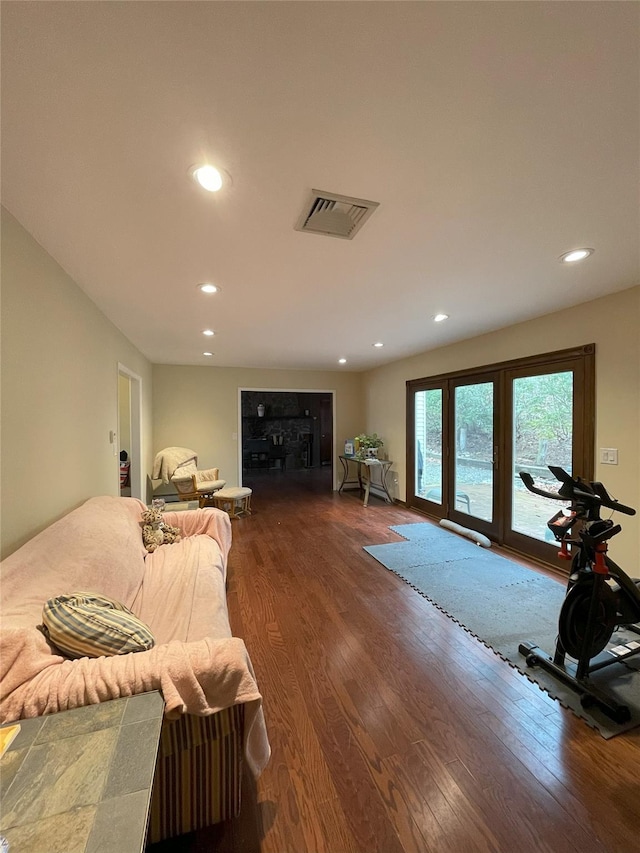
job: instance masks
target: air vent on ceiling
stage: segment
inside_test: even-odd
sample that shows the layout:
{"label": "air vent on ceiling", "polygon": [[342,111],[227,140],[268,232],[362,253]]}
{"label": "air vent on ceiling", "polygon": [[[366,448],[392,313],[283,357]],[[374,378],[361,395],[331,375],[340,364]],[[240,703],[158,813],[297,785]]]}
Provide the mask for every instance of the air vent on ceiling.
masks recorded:
{"label": "air vent on ceiling", "polygon": [[379,203],[362,199],[347,197],[312,189],[311,197],[296,225],[295,230],[303,231],[337,237],[345,239],[352,239],[379,205]]}

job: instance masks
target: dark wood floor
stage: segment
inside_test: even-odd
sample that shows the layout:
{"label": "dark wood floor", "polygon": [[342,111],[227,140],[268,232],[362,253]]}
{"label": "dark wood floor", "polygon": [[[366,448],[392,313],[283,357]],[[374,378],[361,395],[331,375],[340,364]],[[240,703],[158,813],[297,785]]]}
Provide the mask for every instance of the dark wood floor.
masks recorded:
{"label": "dark wood floor", "polygon": [[388,525],[425,520],[406,509],[374,499],[366,510],[354,494],[331,493],[326,473],[301,472],[292,476],[254,478],[253,517],[235,521],[228,593],[232,630],[246,641],[261,689],[273,753],[270,764],[256,784],[247,780],[243,809],[239,819],[156,848],[187,853],[436,853],[476,851],[533,851],[630,853],[640,850],[640,728],[607,741],[465,632],[362,550],[362,545],[400,541]]}

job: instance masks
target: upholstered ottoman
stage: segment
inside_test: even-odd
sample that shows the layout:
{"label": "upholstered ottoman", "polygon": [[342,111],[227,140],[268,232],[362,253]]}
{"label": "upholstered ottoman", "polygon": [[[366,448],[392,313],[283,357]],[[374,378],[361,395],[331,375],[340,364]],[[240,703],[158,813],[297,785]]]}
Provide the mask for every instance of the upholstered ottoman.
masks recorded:
{"label": "upholstered ottoman", "polygon": [[219,490],[212,495],[210,499],[210,505],[227,512],[231,518],[235,518],[245,515],[251,515],[251,510],[250,505],[251,501],[252,489],[245,487],[230,487]]}

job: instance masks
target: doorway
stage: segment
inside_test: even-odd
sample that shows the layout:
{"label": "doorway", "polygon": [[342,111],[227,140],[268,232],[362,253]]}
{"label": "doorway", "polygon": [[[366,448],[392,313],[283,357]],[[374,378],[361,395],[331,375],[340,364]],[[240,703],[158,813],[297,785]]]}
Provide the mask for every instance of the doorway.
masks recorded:
{"label": "doorway", "polygon": [[310,478],[322,471],[326,476],[328,488],[332,487],[334,435],[334,395],[332,391],[240,389],[240,431],[239,454],[240,482],[245,483],[248,478],[278,477],[284,483],[289,479]]}
{"label": "doorway", "polygon": [[555,547],[545,522],[552,513],[547,501],[527,492],[518,472],[527,471],[540,481],[541,488],[557,492],[557,482],[547,467],[554,464],[590,480],[594,463],[595,356],[593,344],[580,348],[407,383],[408,505],[440,518],[446,518],[477,531],[524,554],[555,564]]}
{"label": "doorway", "polygon": [[142,475],[142,378],[122,364],[118,364],[118,441],[116,447],[116,457],[119,487],[118,492],[121,496],[129,496],[144,500],[144,487]]}

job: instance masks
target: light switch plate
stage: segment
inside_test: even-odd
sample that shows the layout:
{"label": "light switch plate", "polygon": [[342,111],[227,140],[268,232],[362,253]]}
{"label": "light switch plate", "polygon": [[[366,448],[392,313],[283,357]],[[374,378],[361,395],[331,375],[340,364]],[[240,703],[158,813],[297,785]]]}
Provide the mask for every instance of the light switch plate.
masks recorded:
{"label": "light switch plate", "polygon": [[603,464],[609,464],[618,465],[618,450],[615,448],[600,448],[600,462]]}

